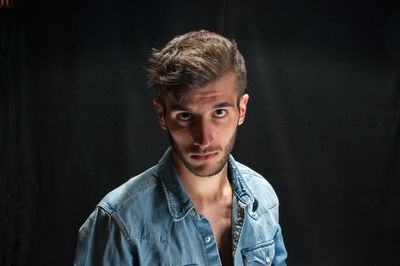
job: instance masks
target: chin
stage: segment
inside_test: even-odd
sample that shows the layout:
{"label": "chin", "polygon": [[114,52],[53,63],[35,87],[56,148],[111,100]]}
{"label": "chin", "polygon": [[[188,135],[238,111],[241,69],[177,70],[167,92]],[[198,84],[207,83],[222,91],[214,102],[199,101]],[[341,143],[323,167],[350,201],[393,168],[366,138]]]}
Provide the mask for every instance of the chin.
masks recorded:
{"label": "chin", "polygon": [[193,174],[200,177],[210,177],[220,173],[224,168],[225,164],[226,166],[226,161],[223,161],[223,158],[214,158],[211,160],[206,161],[208,162],[199,163],[197,162],[193,163],[189,163],[189,161],[188,160],[185,164],[186,168]]}

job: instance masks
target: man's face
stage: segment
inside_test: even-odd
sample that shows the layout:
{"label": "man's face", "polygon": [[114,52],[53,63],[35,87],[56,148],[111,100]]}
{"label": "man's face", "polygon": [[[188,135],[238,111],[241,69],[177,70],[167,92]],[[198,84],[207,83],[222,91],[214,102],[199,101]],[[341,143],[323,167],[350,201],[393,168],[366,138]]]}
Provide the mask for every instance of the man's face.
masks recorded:
{"label": "man's face", "polygon": [[175,160],[178,168],[183,165],[187,169],[193,174],[197,176],[206,177],[214,175],[220,172],[226,164],[229,155],[234,145],[238,125],[243,124],[245,117],[247,103],[249,96],[246,94],[241,97],[238,104],[237,80],[233,73],[229,72],[219,79],[210,83],[205,86],[191,91],[185,96],[183,101],[179,103],[171,96],[167,96],[164,100],[164,107],[158,100],[153,100],[161,126],[168,131],[169,137],[174,154],[172,154],[180,160]]}

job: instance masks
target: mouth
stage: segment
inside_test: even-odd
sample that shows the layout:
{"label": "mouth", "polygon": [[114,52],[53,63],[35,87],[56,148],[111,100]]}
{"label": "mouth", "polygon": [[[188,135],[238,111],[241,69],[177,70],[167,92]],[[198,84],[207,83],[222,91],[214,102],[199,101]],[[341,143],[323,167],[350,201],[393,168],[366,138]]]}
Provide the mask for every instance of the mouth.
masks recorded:
{"label": "mouth", "polygon": [[214,157],[219,153],[217,152],[209,152],[211,153],[197,154],[192,154],[190,157],[195,160],[199,161],[203,161],[208,160]]}

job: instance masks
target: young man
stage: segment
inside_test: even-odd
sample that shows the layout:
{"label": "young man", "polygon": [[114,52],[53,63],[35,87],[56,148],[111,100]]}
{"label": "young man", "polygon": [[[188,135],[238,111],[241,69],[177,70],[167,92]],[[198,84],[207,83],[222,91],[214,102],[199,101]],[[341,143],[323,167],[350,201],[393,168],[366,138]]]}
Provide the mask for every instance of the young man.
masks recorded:
{"label": "young man", "polygon": [[75,265],[264,265],[285,265],[286,253],[278,220],[278,200],[272,187],[262,176],[234,160],[230,154],[234,145],[237,128],[244,122],[249,95],[244,93],[246,85],[246,71],[243,58],[237,48],[236,43],[217,34],[202,30],[175,37],[160,51],[154,50],[150,59],[149,84],[157,90],[157,97],[153,101],[161,128],[167,131],[171,145],[157,165],[138,175],[107,195],[100,203],[79,231],[79,235]]}

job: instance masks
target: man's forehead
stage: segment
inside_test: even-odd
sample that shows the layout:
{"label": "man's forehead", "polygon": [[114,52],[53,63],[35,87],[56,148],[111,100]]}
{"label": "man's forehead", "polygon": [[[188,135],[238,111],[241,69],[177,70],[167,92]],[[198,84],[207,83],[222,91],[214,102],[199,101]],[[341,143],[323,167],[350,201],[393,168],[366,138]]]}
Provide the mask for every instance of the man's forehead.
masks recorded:
{"label": "man's forehead", "polygon": [[[188,112],[193,111],[193,106],[189,105],[184,105],[177,103],[171,103],[169,107],[170,111],[186,111]],[[226,102],[222,102],[212,105],[214,104],[210,104],[209,108],[212,109],[216,109],[227,108],[232,107],[230,108],[235,108],[235,104],[231,103],[233,102],[228,102],[224,101]]]}
{"label": "man's forehead", "polygon": [[206,107],[214,108],[233,107],[237,100],[238,96],[238,92],[235,90],[229,94],[229,91],[221,90],[208,90],[203,88],[199,88],[192,91],[184,95],[177,99],[171,94],[166,97],[166,103],[170,110],[189,110],[196,107]]}

